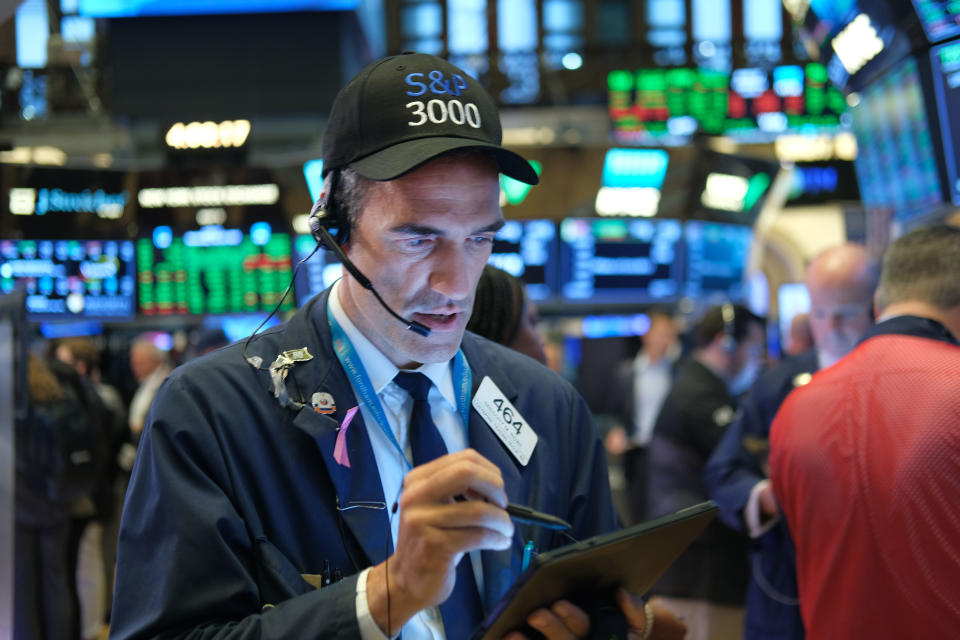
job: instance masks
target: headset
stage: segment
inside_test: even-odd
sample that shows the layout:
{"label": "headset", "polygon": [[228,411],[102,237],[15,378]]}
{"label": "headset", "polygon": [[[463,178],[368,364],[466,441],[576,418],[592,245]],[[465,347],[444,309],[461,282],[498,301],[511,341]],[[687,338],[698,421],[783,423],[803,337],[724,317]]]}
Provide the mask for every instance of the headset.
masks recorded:
{"label": "headset", "polygon": [[369,279],[363,275],[343,251],[341,245],[346,242],[349,236],[350,225],[340,212],[332,195],[336,189],[340,171],[333,170],[329,184],[329,191],[325,191],[315,205],[308,218],[311,234],[318,243],[313,251],[298,263],[290,283],[276,306],[244,342],[242,350],[243,359],[257,369],[261,369],[258,357],[248,357],[247,350],[250,343],[264,325],[276,314],[293,285],[300,266],[314,255],[319,248],[324,247],[337,255],[346,269],[362,287],[370,291],[385,310],[409,329],[424,337],[430,336],[430,328],[414,320],[405,319],[388,306],[375,289]]}
{"label": "headset", "polygon": [[735,306],[730,303],[724,303],[721,307],[721,317],[723,324],[723,333],[724,335],[722,345],[724,350],[730,353],[734,352],[738,347],[735,324],[736,317]]}
{"label": "headset", "polygon": [[370,291],[382,307],[392,316],[405,325],[410,330],[424,337],[430,336],[431,329],[413,319],[405,319],[397,313],[383,300],[370,281],[354,264],[347,256],[341,247],[349,239],[350,223],[341,212],[334,196],[339,180],[339,170],[332,170],[328,187],[314,206],[309,217],[309,225],[312,235],[319,245],[331,251],[341,260],[344,267],[362,287]]}

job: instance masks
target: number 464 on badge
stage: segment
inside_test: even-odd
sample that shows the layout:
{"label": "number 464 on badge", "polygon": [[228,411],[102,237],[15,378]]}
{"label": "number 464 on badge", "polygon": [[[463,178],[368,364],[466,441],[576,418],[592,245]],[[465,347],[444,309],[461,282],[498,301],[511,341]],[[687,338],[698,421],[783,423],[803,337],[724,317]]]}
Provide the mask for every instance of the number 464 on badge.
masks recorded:
{"label": "number 464 on badge", "polygon": [[538,440],[537,435],[522,416],[491,379],[488,375],[482,381],[472,401],[472,405],[509,451],[523,466],[527,465]]}

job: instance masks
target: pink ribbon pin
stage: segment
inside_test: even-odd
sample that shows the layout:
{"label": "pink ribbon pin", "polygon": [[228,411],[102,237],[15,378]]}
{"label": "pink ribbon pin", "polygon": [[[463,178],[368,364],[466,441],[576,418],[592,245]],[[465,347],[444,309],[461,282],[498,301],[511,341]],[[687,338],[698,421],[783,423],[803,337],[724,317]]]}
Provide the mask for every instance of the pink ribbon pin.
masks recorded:
{"label": "pink ribbon pin", "polygon": [[360,407],[356,406],[348,410],[342,423],[339,428],[334,450],[334,458],[339,465],[350,468],[350,464],[346,441],[346,436],[347,430],[359,408]]}

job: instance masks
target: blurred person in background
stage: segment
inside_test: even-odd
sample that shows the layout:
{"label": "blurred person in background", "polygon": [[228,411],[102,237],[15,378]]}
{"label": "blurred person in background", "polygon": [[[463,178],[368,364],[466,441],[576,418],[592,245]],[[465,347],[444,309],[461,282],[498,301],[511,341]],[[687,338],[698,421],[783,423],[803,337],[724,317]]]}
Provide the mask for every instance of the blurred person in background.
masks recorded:
{"label": "blurred person in background", "polygon": [[[78,632],[76,625],[76,593],[71,581],[69,542],[70,517],[76,501],[86,495],[89,489],[87,481],[96,470],[94,464],[96,453],[92,447],[73,449],[79,442],[87,440],[93,429],[88,401],[77,376],[70,368],[62,367],[55,373],[56,365],[31,352],[28,363],[29,408],[25,420],[16,426],[15,483],[14,640],[73,640]],[[77,466],[71,466],[70,454],[77,454]]]}
{"label": "blurred person in background", "polygon": [[522,282],[511,274],[491,265],[486,265],[478,283],[472,315],[467,325],[467,330],[504,345],[528,356],[543,364],[547,363],[543,337],[537,327],[538,317],[536,308],[527,294]]}
{"label": "blurred person in background", "polygon": [[630,525],[647,519],[646,503],[648,468],[648,447],[657,417],[673,383],[679,351],[677,332],[671,317],[665,313],[656,311],[649,314],[650,322],[648,331],[644,334],[641,348],[633,359],[620,363],[614,378],[615,387],[611,397],[612,409],[620,424],[609,431],[605,439],[606,451],[615,456],[623,456],[623,468],[629,505]]}
{"label": "blurred person in background", "polygon": [[773,490],[795,543],[800,610],[810,638],[921,638],[935,640],[956,638],[960,627],[960,541],[957,512],[960,501],[960,313],[960,229],[939,225],[914,230],[894,241],[885,252],[875,300],[876,323],[852,352],[787,397],[770,429],[770,474]]}
{"label": "blurred person in background", "polygon": [[53,346],[54,356],[61,362],[73,367],[92,387],[102,403],[100,431],[105,437],[105,456],[102,475],[90,496],[89,508],[79,513],[75,510],[71,530],[71,550],[76,561],[70,563],[76,572],[76,585],[79,602],[79,628],[83,639],[98,637],[109,613],[119,514],[125,487],[119,480],[118,456],[123,445],[130,442],[130,433],[127,422],[125,403],[117,389],[103,381],[100,368],[101,352],[91,339],[79,337],[58,340]]}
{"label": "blurred person in background", "polygon": [[[657,417],[649,449],[648,510],[652,518],[708,500],[708,493],[702,477],[703,466],[735,416],[737,390],[748,383],[763,361],[765,338],[764,320],[743,306],[728,303],[710,308],[694,328],[695,348],[690,357],[680,363],[675,381]],[[725,640],[741,639],[743,632],[743,606],[746,583],[746,543],[740,535],[719,521],[713,521],[667,571],[651,591],[658,596],[687,623],[689,638]]]}
{"label": "blurred person in background", "polygon": [[767,464],[769,428],[782,402],[793,389],[809,382],[813,373],[842,357],[873,324],[872,301],[879,271],[864,247],[854,244],[845,244],[822,251],[810,262],[805,279],[811,302],[810,326],[816,347],[784,360],[760,377],[741,403],[737,419],[725,433],[705,467],[704,476],[711,497],[720,506],[720,520],[751,538],[744,638],[748,640],[797,640],[805,636],[798,606],[794,551],[786,526],[779,518],[779,512],[768,477]]}
{"label": "blurred person in background", "polygon": [[814,335],[812,330],[810,316],[808,313],[797,313],[791,320],[789,331],[788,347],[785,351],[786,355],[791,356],[798,355],[812,348],[815,343]]}
{"label": "blurred person in background", "polygon": [[130,347],[130,364],[131,370],[139,385],[131,401],[129,413],[129,426],[132,433],[138,438],[142,430],[147,413],[156,391],[169,374],[171,370],[167,353],[158,347],[150,334],[146,334],[137,338]]}

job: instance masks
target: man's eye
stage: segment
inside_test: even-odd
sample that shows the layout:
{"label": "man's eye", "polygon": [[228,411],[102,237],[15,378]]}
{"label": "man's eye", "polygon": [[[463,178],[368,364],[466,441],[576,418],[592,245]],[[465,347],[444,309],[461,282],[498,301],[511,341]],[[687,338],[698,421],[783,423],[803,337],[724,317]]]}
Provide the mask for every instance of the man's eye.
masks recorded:
{"label": "man's eye", "polygon": [[411,238],[404,241],[404,245],[409,248],[413,249],[424,248],[428,246],[432,243],[432,238],[426,237],[418,237],[416,238]]}
{"label": "man's eye", "polygon": [[470,238],[475,245],[482,246],[493,242],[493,236],[474,236]]}

